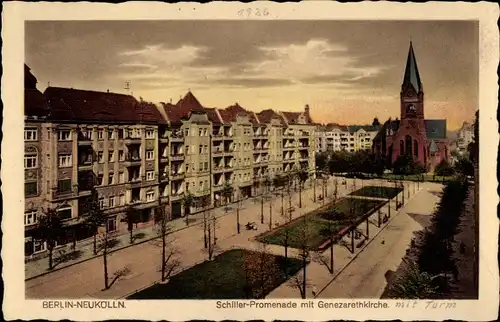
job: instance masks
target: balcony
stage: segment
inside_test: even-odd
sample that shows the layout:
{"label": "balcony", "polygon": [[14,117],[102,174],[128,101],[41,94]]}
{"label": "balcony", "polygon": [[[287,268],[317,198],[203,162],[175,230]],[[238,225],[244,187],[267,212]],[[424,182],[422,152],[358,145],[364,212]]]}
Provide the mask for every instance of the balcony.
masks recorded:
{"label": "balcony", "polygon": [[141,137],[133,136],[135,137],[128,136],[123,139],[125,144],[130,145],[137,144],[141,144]]}
{"label": "balcony", "polygon": [[225,133],[223,139],[226,140],[233,140],[233,134],[231,133]]}
{"label": "balcony", "polygon": [[173,161],[183,161],[185,157],[184,154],[176,153],[172,153],[170,157],[170,160]]}
{"label": "balcony", "polygon": [[140,188],[141,186],[141,182],[140,178],[136,177],[138,178],[132,178],[126,183],[126,187],[127,189]]}
{"label": "balcony", "polygon": [[171,174],[170,180],[171,178],[172,182],[174,180],[179,180],[184,179],[185,174],[182,172],[174,172],[174,170]]}
{"label": "balcony", "polygon": [[224,171],[224,167],[222,166],[214,166],[212,172],[213,173],[220,173]]}
{"label": "balcony", "polygon": [[59,200],[71,198],[76,196],[78,194],[74,192],[76,191],[70,190],[68,190],[62,191],[57,190],[52,192],[52,199],[55,200]]}
{"label": "balcony", "polygon": [[220,182],[222,183],[218,183],[214,184],[213,190],[214,192],[221,191],[223,190],[224,186],[224,182]]}
{"label": "balcony", "polygon": [[124,162],[125,165],[128,166],[134,166],[141,165],[141,158],[137,155],[128,154],[125,159]]}
{"label": "balcony", "polygon": [[184,196],[184,195],[183,191],[172,191],[172,193],[170,197],[171,202],[172,201],[176,201],[181,200]]}
{"label": "balcony", "polygon": [[78,141],[78,145],[81,146],[91,146],[92,144],[92,140],[88,138],[83,138],[79,137]]}
{"label": "balcony", "polygon": [[196,197],[200,197],[208,195],[210,195],[211,192],[210,189],[207,189],[203,190],[200,191],[200,190],[194,192],[193,195]]}
{"label": "balcony", "polygon": [[169,160],[168,156],[162,155],[160,157],[160,163],[165,163],[169,161]]}
{"label": "balcony", "polygon": [[169,178],[168,179],[168,174],[166,173],[162,173],[159,178],[160,180],[160,182],[165,183],[163,182],[168,182]]}
{"label": "balcony", "polygon": [[225,171],[233,171],[233,165],[225,165],[224,168]]}
{"label": "balcony", "polygon": [[167,133],[165,133],[159,136],[159,142],[162,143],[167,143],[167,145],[169,141],[169,137]]}
{"label": "balcony", "polygon": [[172,142],[183,142],[184,138],[184,134],[182,132],[178,132],[176,133],[172,133],[170,140]]}
{"label": "balcony", "polygon": [[213,155],[222,156],[222,154],[225,152],[221,149],[214,149],[212,152]]}
{"label": "balcony", "polygon": [[224,133],[218,132],[214,133],[212,135],[213,138],[218,138],[222,139],[224,137]]}
{"label": "balcony", "polygon": [[89,171],[93,169],[93,162],[83,162],[78,165],[78,170],[81,171]]}

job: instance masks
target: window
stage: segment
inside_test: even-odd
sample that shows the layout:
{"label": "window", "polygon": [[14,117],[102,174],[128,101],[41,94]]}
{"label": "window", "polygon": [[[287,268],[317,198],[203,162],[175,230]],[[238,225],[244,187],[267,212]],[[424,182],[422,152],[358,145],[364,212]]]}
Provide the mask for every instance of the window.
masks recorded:
{"label": "window", "polygon": [[208,153],[208,145],[205,145],[204,148],[204,152],[207,153]]}
{"label": "window", "polygon": [[71,134],[70,130],[59,130],[58,133],[58,140],[61,141],[67,141],[71,140]]}
{"label": "window", "polygon": [[25,196],[32,196],[37,195],[37,182],[26,182],[25,185]]}
{"label": "window", "polygon": [[116,217],[112,217],[114,218],[108,218],[107,222],[106,223],[106,228],[108,232],[111,232],[116,231],[117,227],[116,226]]}
{"label": "window", "polygon": [[24,225],[27,226],[32,225],[37,223],[37,212],[35,211],[30,211],[32,212],[25,213],[24,221]]}
{"label": "window", "polygon": [[98,161],[99,163],[103,163],[104,161],[103,155],[103,151],[99,151],[98,154]]}
{"label": "window", "polygon": [[37,139],[37,129],[35,128],[26,128],[24,131],[24,140],[27,141],[36,141]]}
{"label": "window", "polygon": [[114,174],[112,173],[111,172],[108,176],[108,183],[109,185],[114,184]]}
{"label": "window", "polygon": [[119,204],[120,206],[125,205],[125,196],[124,194],[120,194],[119,197]]}
{"label": "window", "polygon": [[147,181],[151,181],[154,180],[154,171],[147,171],[146,174],[146,179]]}
{"label": "window", "polygon": [[186,164],[186,173],[189,173],[190,172],[190,168],[189,164]]}
{"label": "window", "polygon": [[146,139],[154,139],[154,130],[146,130]]}
{"label": "window", "polygon": [[186,182],[186,191],[189,191],[190,182]]}
{"label": "window", "polygon": [[98,138],[99,140],[103,140],[104,137],[103,136],[104,131],[101,129],[99,129],[97,133],[98,134]]}
{"label": "window", "polygon": [[61,179],[63,180],[58,180],[58,189],[57,191],[62,193],[67,192],[71,192],[72,188],[72,184],[71,179]]}
{"label": "window", "polygon": [[103,185],[103,174],[98,174],[97,180],[97,184],[101,186]]}
{"label": "window", "polygon": [[114,131],[113,129],[109,129],[108,132],[108,139],[110,140],[114,139]]}
{"label": "window", "polygon": [[203,187],[203,183],[201,180],[199,183],[199,191],[202,191]]}
{"label": "window", "polygon": [[125,155],[123,150],[119,150],[118,154],[119,158],[119,161],[124,161],[125,159]]}
{"label": "window", "polygon": [[199,153],[202,153],[203,149],[203,146],[201,145],[199,145]]}
{"label": "window", "polygon": [[115,198],[114,196],[110,196],[108,199],[108,207],[110,207],[110,208],[115,206]]}
{"label": "window", "polygon": [[197,171],[202,171],[203,169],[203,162],[200,162],[199,165],[199,170]]}
{"label": "window", "polygon": [[100,209],[104,209],[105,205],[104,200],[104,198],[99,198],[98,202],[99,206]]}
{"label": "window", "polygon": [[146,151],[146,160],[154,160],[154,151],[150,150]]}
{"label": "window", "polygon": [[190,147],[191,146],[187,145],[185,147],[186,154],[189,155],[191,151],[190,152]]}
{"label": "window", "polygon": [[125,181],[125,176],[124,172],[119,172],[119,183],[124,183]]}
{"label": "window", "polygon": [[114,151],[108,151],[108,162],[114,162]]}
{"label": "window", "polygon": [[146,195],[146,200],[149,201],[154,201],[155,197],[155,192],[153,191],[149,191],[151,192],[147,192]]}
{"label": "window", "polygon": [[65,206],[67,207],[61,207],[61,208],[57,210],[58,216],[63,220],[72,218],[72,208],[69,206]]}
{"label": "window", "polygon": [[37,155],[25,155],[24,160],[24,165],[25,169],[29,169],[36,168],[37,166]]}
{"label": "window", "polygon": [[124,129],[118,129],[118,139],[123,139],[124,135]]}
{"label": "window", "polygon": [[59,167],[71,167],[72,165],[72,155],[70,154],[59,154]]}
{"label": "window", "polygon": [[205,170],[208,170],[208,162],[205,162],[204,166],[205,164]]}
{"label": "window", "polygon": [[41,252],[46,250],[46,243],[44,241],[40,240],[34,240],[33,243],[34,253]]}

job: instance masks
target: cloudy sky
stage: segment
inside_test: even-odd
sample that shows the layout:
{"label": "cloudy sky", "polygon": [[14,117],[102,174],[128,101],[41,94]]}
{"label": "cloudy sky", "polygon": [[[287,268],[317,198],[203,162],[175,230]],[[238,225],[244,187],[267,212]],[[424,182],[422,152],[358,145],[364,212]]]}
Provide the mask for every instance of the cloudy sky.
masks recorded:
{"label": "cloudy sky", "polygon": [[474,22],[448,22],[308,21],[130,21],[50,22],[46,21],[26,23],[26,62],[39,81],[39,89],[43,91],[48,85],[125,93],[125,82],[130,81],[134,96],[157,102],[176,101],[190,89],[204,106],[224,108],[236,102],[248,109],[255,111],[270,108],[281,110],[300,111],[309,103],[314,121],[352,124],[370,123],[376,115],[381,120],[399,116],[399,95],[410,39],[413,43],[425,93],[425,118],[448,118],[448,129],[456,129],[465,120],[471,120],[478,105],[478,25]]}

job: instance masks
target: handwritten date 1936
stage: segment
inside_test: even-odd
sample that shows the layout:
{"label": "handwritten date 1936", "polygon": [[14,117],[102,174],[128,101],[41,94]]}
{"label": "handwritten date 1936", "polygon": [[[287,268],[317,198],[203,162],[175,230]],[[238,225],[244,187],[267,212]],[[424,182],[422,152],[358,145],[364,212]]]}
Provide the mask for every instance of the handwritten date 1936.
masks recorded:
{"label": "handwritten date 1936", "polygon": [[238,10],[237,15],[240,17],[264,17],[269,16],[269,12],[267,8],[248,8],[244,9]]}

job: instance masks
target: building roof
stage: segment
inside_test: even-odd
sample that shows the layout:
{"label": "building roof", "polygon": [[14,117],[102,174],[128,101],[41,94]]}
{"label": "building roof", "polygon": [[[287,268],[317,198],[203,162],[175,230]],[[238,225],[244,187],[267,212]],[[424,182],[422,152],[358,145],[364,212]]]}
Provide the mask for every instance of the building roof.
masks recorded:
{"label": "building roof", "polygon": [[410,86],[418,93],[423,90],[421,81],[416,60],[411,40],[407,60],[403,81],[402,88],[406,89]]}
{"label": "building roof", "polygon": [[446,120],[425,120],[426,131],[428,140],[429,139],[446,139]]}
{"label": "building roof", "polygon": [[270,123],[273,118],[275,118],[279,120],[281,124],[285,123],[285,121],[282,116],[273,110],[271,109],[267,109],[257,113],[257,117],[258,117],[261,123]]}
{"label": "building roof", "polygon": [[103,122],[120,123],[165,123],[164,119],[153,103],[138,101],[131,95],[66,88],[54,87],[49,87],[44,91],[44,96],[50,108],[49,120],[80,122],[94,122],[99,123]]}
{"label": "building roof", "polygon": [[48,116],[50,112],[50,109],[47,103],[43,94],[37,89],[25,89],[24,94],[24,115],[28,116],[32,116],[43,117]]}
{"label": "building roof", "polygon": [[177,102],[176,106],[179,108],[191,111],[202,111],[205,109],[204,108],[198,100],[192,93],[191,91],[187,91],[189,92],[182,98]]}
{"label": "building roof", "polygon": [[207,113],[208,120],[214,124],[221,124],[225,122],[222,119],[220,114],[216,108],[205,108],[206,113]]}
{"label": "building roof", "polygon": [[381,128],[380,126],[366,125],[350,125],[346,127],[349,132],[356,132],[362,129],[367,132],[374,132],[379,131],[380,127]]}
{"label": "building roof", "polygon": [[282,112],[283,116],[285,120],[288,124],[298,124],[298,120],[302,114],[301,112]]}

